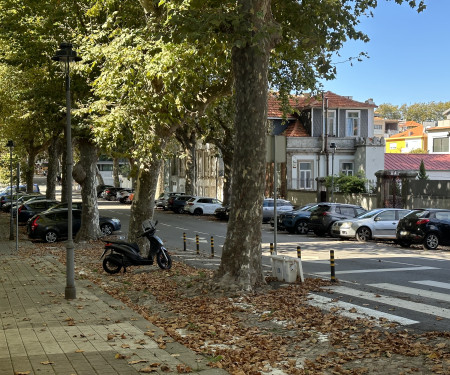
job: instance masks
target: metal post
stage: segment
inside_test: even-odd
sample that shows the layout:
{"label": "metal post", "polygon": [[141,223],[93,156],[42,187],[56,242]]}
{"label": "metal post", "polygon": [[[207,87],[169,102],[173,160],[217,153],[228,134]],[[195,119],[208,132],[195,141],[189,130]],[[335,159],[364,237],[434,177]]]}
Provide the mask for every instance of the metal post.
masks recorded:
{"label": "metal post", "polygon": [[[18,211],[18,201],[19,197],[17,193],[16,196],[16,203],[15,207],[16,213],[16,251],[18,251],[19,230]],[[17,183],[17,187],[16,191],[18,192],[19,191],[20,179],[20,164],[18,161],[17,166],[17,180],[16,178]],[[11,211],[13,211],[13,207],[11,204]]]}
{"label": "metal post", "polygon": [[297,249],[297,256],[300,260],[301,258],[301,248],[298,244]]}
{"label": "metal post", "polygon": [[273,151],[274,159],[273,157],[274,167],[274,171],[273,175],[274,181],[274,247],[273,251],[276,256],[277,252],[277,159],[276,154],[277,156],[276,147],[276,135],[273,135]]}
{"label": "metal post", "polygon": [[186,234],[184,231],[183,236],[183,243],[184,251],[186,251]]}
{"label": "metal post", "polygon": [[200,235],[196,234],[196,254],[198,255],[200,254],[199,243],[199,236]]}
{"label": "metal post", "polygon": [[274,244],[272,243],[270,243],[270,254],[273,255],[274,249]]}
{"label": "metal post", "polygon": [[330,250],[330,258],[331,276],[331,282],[336,282],[335,271],[335,263],[334,254],[334,250]]}
{"label": "metal post", "polygon": [[212,235],[211,238],[211,257],[214,257],[214,239]]}
{"label": "metal post", "polygon": [[[13,177],[12,156],[12,151],[14,146],[14,142],[10,139],[7,144],[7,148],[8,146],[10,150],[10,196],[11,206],[12,208],[13,194]],[[10,215],[10,233],[9,240],[14,240],[14,227],[13,214],[13,210],[11,210]]]}
{"label": "metal post", "polygon": [[330,145],[330,147],[332,151],[332,168],[331,173],[332,177],[331,192],[331,202],[335,201],[334,200],[334,159],[336,147],[336,143],[332,142]]}

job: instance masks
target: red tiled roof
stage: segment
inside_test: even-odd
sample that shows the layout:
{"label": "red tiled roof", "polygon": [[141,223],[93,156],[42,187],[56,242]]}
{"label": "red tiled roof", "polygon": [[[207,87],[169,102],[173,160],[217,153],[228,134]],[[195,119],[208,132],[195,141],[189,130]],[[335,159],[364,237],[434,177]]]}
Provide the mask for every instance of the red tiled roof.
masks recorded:
{"label": "red tiled roof", "polygon": [[403,128],[407,129],[419,126],[421,126],[421,124],[414,121],[406,121],[405,123],[401,124],[398,125],[402,128]]}
{"label": "red tiled roof", "polygon": [[450,130],[450,126],[438,126],[436,127],[428,128],[425,130],[430,131],[446,131]]}
{"label": "red tiled roof", "polygon": [[424,162],[425,169],[428,170],[439,171],[437,170],[450,171],[450,154],[417,154],[395,153],[386,153],[384,161],[384,168],[387,170],[419,170],[422,159]]}
{"label": "red tiled roof", "polygon": [[403,138],[410,137],[419,137],[423,135],[424,135],[423,130],[423,126],[420,124],[416,125],[418,126],[413,127],[402,132],[397,134],[392,135],[389,139]]}
{"label": "red tiled roof", "polygon": [[[354,109],[361,108],[375,108],[377,105],[368,103],[356,101],[348,97],[338,95],[329,91],[323,94],[328,100],[328,108],[350,108]],[[303,95],[290,98],[289,101],[290,106],[294,109],[299,110],[310,108],[322,108],[322,100],[321,96],[312,97],[309,95]],[[268,100],[268,117],[272,117],[281,118],[283,114],[280,108],[280,103],[275,93],[270,93]]]}
{"label": "red tiled roof", "polygon": [[282,134],[288,137],[308,137],[310,136],[306,130],[303,124],[297,119],[295,122],[290,123],[286,129]]}

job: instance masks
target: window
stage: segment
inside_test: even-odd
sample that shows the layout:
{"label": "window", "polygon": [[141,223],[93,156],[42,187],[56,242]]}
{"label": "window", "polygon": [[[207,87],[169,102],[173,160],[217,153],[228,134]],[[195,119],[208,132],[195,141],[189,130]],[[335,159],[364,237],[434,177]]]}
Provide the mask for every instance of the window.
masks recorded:
{"label": "window", "polygon": [[113,169],[113,165],[111,164],[97,164],[99,171],[112,171]]}
{"label": "window", "polygon": [[355,211],[353,207],[340,206],[340,213],[347,216],[354,217],[355,215]]}
{"label": "window", "polygon": [[382,130],[383,129],[382,125],[374,125],[374,129],[378,130]]}
{"label": "window", "polygon": [[328,111],[327,122],[327,134],[330,135],[336,135],[335,125],[336,123],[335,119],[336,115],[335,111]]}
{"label": "window", "polygon": [[377,216],[376,220],[379,221],[391,221],[396,220],[396,215],[395,211],[384,211]]}
{"label": "window", "polygon": [[433,141],[433,152],[449,152],[449,138],[447,137],[443,138],[434,138]]}
{"label": "window", "polygon": [[312,163],[310,162],[300,162],[298,163],[299,167],[298,169],[299,171],[299,189],[312,189]]}
{"label": "window", "polygon": [[353,176],[353,163],[351,162],[343,162],[341,165],[341,169],[340,173],[347,176]]}
{"label": "window", "polygon": [[346,114],[346,136],[358,136],[359,134],[360,122],[360,112],[358,111],[347,111]]}

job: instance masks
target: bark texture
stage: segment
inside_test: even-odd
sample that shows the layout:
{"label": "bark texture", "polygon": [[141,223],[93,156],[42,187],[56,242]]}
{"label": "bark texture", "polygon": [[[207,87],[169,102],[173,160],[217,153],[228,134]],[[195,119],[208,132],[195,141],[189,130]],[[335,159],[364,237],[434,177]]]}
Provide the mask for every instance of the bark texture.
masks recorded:
{"label": "bark texture", "polygon": [[59,135],[56,135],[52,137],[50,145],[48,149],[48,163],[47,180],[46,199],[55,199],[56,193],[56,186],[57,176],[59,172],[60,174],[59,167],[59,157],[61,150],[61,145]]}
{"label": "bark texture", "polygon": [[[255,287],[264,283],[262,268],[261,246],[262,203],[264,196],[265,162],[265,136],[266,130],[268,82],[267,75],[271,41],[262,37],[240,48],[234,47],[232,55],[232,66],[235,79],[236,109],[235,125],[236,133],[233,166],[231,206],[227,235],[224,245],[221,262],[217,275],[220,279],[221,285],[225,286],[231,284],[240,289],[250,291]],[[242,11],[255,29],[260,31],[271,21],[270,0],[241,1]]]}
{"label": "bark texture", "polygon": [[78,142],[79,144],[80,158],[79,162],[73,167],[73,177],[75,181],[81,185],[81,193],[83,206],[82,213],[81,227],[75,238],[75,242],[99,238],[101,234],[99,226],[99,215],[96,190],[97,152],[97,148],[87,139],[81,138]]}
{"label": "bark texture", "polygon": [[113,183],[115,187],[120,187],[119,172],[119,160],[116,156],[114,159],[113,157]]}
{"label": "bark texture", "polygon": [[137,242],[144,255],[148,253],[149,247],[148,241],[144,238],[137,238],[142,232],[142,222],[147,219],[153,219],[154,202],[157,186],[158,178],[161,166],[161,160],[156,158],[150,165],[142,167],[139,171],[133,200],[131,208],[128,236],[128,240],[131,242]]}

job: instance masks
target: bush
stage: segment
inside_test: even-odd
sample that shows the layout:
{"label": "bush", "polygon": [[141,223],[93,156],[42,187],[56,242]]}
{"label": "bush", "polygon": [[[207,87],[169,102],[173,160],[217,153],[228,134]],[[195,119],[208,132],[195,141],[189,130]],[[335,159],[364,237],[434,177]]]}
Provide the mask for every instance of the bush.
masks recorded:
{"label": "bush", "polygon": [[[334,190],[343,193],[349,194],[353,194],[366,193],[366,188],[367,180],[361,173],[356,176],[350,176],[341,174],[339,177],[334,177]],[[331,189],[332,181],[332,177],[327,175],[326,180],[326,186]]]}

